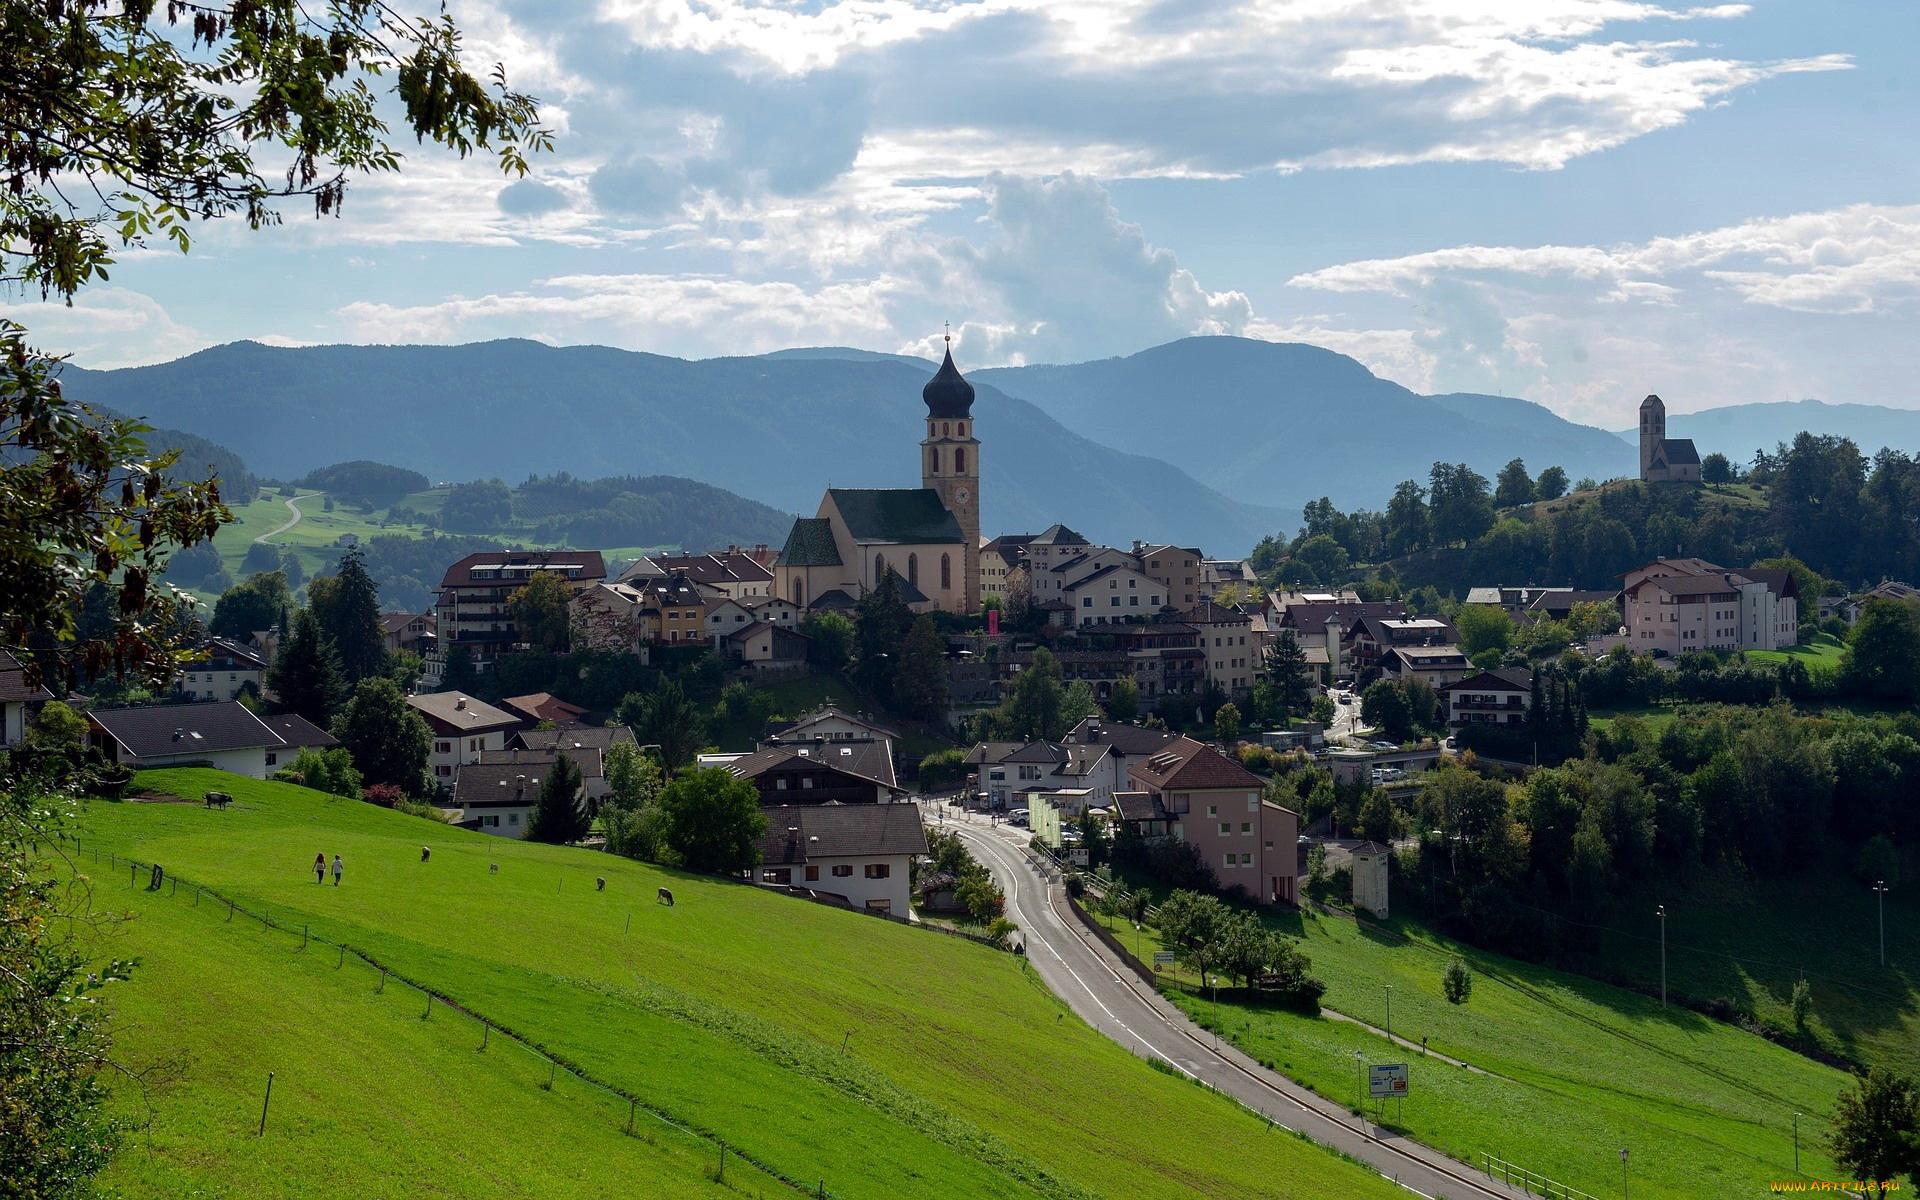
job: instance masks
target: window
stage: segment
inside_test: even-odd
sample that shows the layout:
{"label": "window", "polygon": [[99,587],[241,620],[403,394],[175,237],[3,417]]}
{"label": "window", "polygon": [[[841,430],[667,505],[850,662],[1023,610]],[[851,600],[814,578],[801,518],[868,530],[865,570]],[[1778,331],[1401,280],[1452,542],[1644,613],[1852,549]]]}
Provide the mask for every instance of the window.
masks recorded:
{"label": "window", "polygon": [[1219,831],[1222,836],[1231,835],[1231,822],[1221,822]]}
{"label": "window", "polygon": [[1223,867],[1230,869],[1235,866],[1235,860],[1236,856],[1231,853],[1223,855]]}
{"label": "window", "polygon": [[876,586],[880,580],[884,576],[885,570],[885,565],[883,555],[876,553],[874,560],[874,568],[873,573]]}
{"label": "window", "polygon": [[1253,863],[1253,855],[1250,853],[1244,853],[1240,855],[1241,866],[1251,866]]}
{"label": "window", "polygon": [[1208,813],[1209,817],[1217,816],[1217,806],[1213,805],[1208,805]]}
{"label": "window", "polygon": [[955,472],[964,474],[967,470],[966,465],[966,449],[958,446],[955,450]]}
{"label": "window", "polygon": [[818,865],[807,865],[805,868],[805,880],[809,882],[818,881],[820,877]]}
{"label": "window", "polygon": [[762,870],[762,882],[775,884],[786,885],[791,884],[791,868],[768,868]]}
{"label": "window", "polygon": [[508,814],[508,821],[509,825],[518,825],[520,820],[520,814],[516,812]]}
{"label": "window", "polygon": [[482,817],[482,826],[496,828],[499,826],[499,819],[498,815],[488,815]]}
{"label": "window", "polygon": [[446,753],[451,752],[451,741],[440,740],[435,742],[434,748],[437,753]]}
{"label": "window", "polygon": [[910,553],[907,562],[907,578],[908,582],[917,585],[918,578],[917,563],[917,554]]}
{"label": "window", "polygon": [[1252,826],[1250,822],[1242,822],[1241,827],[1241,835],[1246,836],[1251,835],[1252,831]]}
{"label": "window", "polygon": [[271,767],[277,765],[277,752],[271,751],[267,751],[265,757],[265,765]]}
{"label": "window", "polygon": [[1128,596],[1128,607],[1139,607],[1139,596]]}
{"label": "window", "polygon": [[950,555],[943,553],[941,558],[940,587],[944,590],[950,590],[952,586],[951,575],[951,562]]}
{"label": "window", "polygon": [[870,863],[865,866],[864,874],[867,879],[885,879],[890,877],[890,864],[884,863]]}
{"label": "window", "polygon": [[1082,598],[1082,604],[1083,608],[1089,608],[1093,607],[1093,598],[1090,596],[1086,596]]}
{"label": "window", "polygon": [[929,467],[930,473],[937,475],[940,470],[939,457],[939,451],[937,447],[929,447]]}
{"label": "window", "polygon": [[446,764],[436,765],[435,772],[438,777],[450,777],[452,774],[452,768]]}
{"label": "window", "polygon": [[852,866],[849,864],[837,864],[832,867],[831,872],[834,877],[839,878],[850,877],[852,873]]}
{"label": "window", "polygon": [[479,739],[469,739],[468,744],[468,749],[471,751],[476,751],[480,749],[480,743]]}
{"label": "window", "polygon": [[788,779],[783,776],[775,778],[775,790],[785,790],[788,785]]}

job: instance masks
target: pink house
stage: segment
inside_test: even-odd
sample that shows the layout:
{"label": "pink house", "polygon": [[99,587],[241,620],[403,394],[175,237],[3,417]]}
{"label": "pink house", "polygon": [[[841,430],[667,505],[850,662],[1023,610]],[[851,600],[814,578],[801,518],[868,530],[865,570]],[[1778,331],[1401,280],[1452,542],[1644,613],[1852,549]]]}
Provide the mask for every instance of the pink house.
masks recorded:
{"label": "pink house", "polygon": [[1260,903],[1297,902],[1299,815],[1262,797],[1265,782],[1213,747],[1184,737],[1148,757],[1127,765],[1132,789],[1114,796],[1122,818],[1145,838],[1168,838],[1193,844],[1224,890],[1239,887]]}

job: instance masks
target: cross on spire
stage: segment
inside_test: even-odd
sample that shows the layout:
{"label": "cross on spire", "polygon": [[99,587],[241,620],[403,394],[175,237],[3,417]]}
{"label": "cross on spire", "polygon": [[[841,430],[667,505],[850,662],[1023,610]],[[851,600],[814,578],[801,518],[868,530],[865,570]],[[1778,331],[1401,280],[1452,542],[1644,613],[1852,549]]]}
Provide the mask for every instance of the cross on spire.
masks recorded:
{"label": "cross on spire", "polygon": [[952,340],[951,331],[951,326],[950,321],[943,323],[945,327],[944,341],[950,345]]}

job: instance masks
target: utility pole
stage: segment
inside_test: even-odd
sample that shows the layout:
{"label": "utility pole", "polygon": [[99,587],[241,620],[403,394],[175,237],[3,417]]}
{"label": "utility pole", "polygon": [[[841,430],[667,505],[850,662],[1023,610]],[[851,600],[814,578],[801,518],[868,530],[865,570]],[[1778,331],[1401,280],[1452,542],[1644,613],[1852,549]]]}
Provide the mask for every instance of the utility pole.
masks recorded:
{"label": "utility pole", "polygon": [[1388,1040],[1392,1044],[1393,1038],[1391,1027],[1391,996],[1393,985],[1384,985],[1385,993],[1385,1004],[1386,1016],[1385,1027]]}
{"label": "utility pole", "polygon": [[1796,1112],[1793,1115],[1794,1171],[1796,1176],[1800,1174],[1798,1151],[1798,1121],[1800,1114]]}
{"label": "utility pole", "polygon": [[1884,924],[1884,897],[1888,890],[1883,880],[1878,880],[1872,890],[1877,894],[1878,900],[1879,922],[1879,946],[1880,964],[1883,968],[1886,964],[1885,951]]}
{"label": "utility pole", "polygon": [[1664,1010],[1667,1006],[1666,938],[1666,914],[1664,905],[1659,905],[1656,910],[1660,921],[1660,953],[1661,975],[1661,1003]]}

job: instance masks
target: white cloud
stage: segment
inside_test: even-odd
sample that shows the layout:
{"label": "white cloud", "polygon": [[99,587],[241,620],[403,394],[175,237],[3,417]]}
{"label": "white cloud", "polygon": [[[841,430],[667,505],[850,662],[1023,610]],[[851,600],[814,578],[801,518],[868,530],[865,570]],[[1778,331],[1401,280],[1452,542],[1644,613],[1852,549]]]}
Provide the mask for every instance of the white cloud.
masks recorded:
{"label": "white cloud", "polygon": [[71,306],[50,302],[0,303],[0,316],[17,322],[29,329],[29,343],[48,353],[69,356],[88,368],[107,369],[170,360],[204,348],[212,343],[193,329],[175,321],[165,308],[148,295],[119,286],[92,287],[78,294]]}

